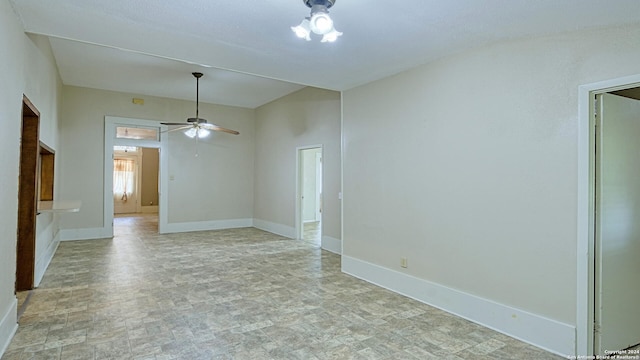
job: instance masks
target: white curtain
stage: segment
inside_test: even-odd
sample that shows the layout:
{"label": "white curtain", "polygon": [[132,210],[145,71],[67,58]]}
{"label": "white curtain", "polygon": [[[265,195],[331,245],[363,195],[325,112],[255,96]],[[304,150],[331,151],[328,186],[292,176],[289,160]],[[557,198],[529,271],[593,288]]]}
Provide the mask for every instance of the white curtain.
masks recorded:
{"label": "white curtain", "polygon": [[128,198],[133,190],[135,185],[134,182],[134,177],[135,161],[131,159],[114,159],[113,186],[114,200],[123,202],[127,202]]}

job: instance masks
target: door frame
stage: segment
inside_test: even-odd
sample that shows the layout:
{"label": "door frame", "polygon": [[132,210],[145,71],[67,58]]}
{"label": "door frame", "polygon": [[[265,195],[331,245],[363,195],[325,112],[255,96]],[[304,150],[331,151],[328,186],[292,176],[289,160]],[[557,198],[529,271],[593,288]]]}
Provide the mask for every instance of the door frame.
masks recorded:
{"label": "door frame", "polygon": [[577,245],[576,260],[577,264],[576,305],[576,356],[586,356],[593,355],[594,349],[595,290],[595,166],[596,162],[595,145],[596,136],[595,121],[595,95],[640,86],[640,74],[630,76],[612,79],[579,86],[578,132],[577,201]]}
{"label": "door frame", "polygon": [[[160,123],[160,121],[118,117],[109,116],[105,116],[104,167],[104,186],[103,191],[104,195],[103,206],[103,232],[106,237],[113,237],[113,222],[114,214],[113,191],[113,167],[114,145],[124,145],[148,148],[159,148],[159,193],[158,216],[158,232],[161,234],[167,233],[168,217],[168,157],[167,126]],[[158,141],[150,140],[124,139],[116,139],[116,127],[118,126],[153,128],[157,128],[159,133],[159,137]]]}
{"label": "door frame", "polygon": [[[299,147],[296,148],[296,177],[295,182],[296,186],[295,193],[295,229],[296,239],[300,240],[303,239],[304,228],[303,225],[303,217],[302,213],[303,209],[302,199],[303,187],[304,168],[302,163],[303,159],[303,150],[320,149],[321,158],[324,158],[324,149],[322,144],[318,144],[316,145],[311,145]],[[324,190],[320,192],[320,202],[323,203]],[[319,230],[322,237],[322,229]],[[322,173],[324,174],[324,169]],[[321,220],[323,215],[322,213]]]}
{"label": "door frame", "polygon": [[37,203],[38,199],[38,166],[40,150],[39,128],[40,118],[40,113],[29,99],[23,94],[21,128],[19,177],[16,246],[16,267],[14,291],[33,290],[35,280]]}
{"label": "door frame", "polygon": [[324,171],[323,166],[322,151],[316,153],[315,159],[316,171],[316,204],[315,215],[316,219],[321,219],[318,221],[322,222],[323,202],[322,203],[323,183],[323,173]]}

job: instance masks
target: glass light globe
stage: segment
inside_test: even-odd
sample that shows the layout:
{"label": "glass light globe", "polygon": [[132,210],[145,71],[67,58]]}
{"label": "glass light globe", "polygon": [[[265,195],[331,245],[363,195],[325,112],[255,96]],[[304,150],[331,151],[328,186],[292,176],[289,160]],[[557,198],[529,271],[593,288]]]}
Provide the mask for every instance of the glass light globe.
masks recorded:
{"label": "glass light globe", "polygon": [[339,36],[340,36],[344,33],[338,31],[334,29],[331,29],[333,30],[326,34],[325,34],[322,39],[321,42],[335,42]]}
{"label": "glass light globe", "polygon": [[184,134],[190,138],[195,138],[198,132],[196,127],[192,127],[184,132]]}
{"label": "glass light globe", "polygon": [[206,138],[210,133],[210,130],[203,128],[199,128],[197,132],[198,133],[198,137],[202,139],[202,138]]}
{"label": "glass light globe", "polygon": [[291,27],[291,30],[295,33],[297,37],[304,39],[307,41],[311,41],[310,34],[309,18],[305,18],[301,23],[300,25],[293,27]]}
{"label": "glass light globe", "polygon": [[310,23],[310,28],[315,34],[322,35],[329,33],[333,28],[333,22],[328,13],[324,12],[316,12],[311,16]]}

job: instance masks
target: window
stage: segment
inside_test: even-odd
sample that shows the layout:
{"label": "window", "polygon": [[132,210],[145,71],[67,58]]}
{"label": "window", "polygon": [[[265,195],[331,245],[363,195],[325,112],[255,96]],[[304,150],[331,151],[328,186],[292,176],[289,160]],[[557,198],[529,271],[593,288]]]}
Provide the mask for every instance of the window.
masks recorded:
{"label": "window", "polygon": [[131,127],[116,126],[116,138],[123,139],[149,140],[153,140],[155,141],[159,140],[158,132],[157,128]]}
{"label": "window", "polygon": [[123,202],[127,202],[129,196],[134,189],[135,185],[134,182],[135,178],[134,173],[136,164],[134,159],[116,158],[114,160],[113,187],[114,199],[119,200]]}

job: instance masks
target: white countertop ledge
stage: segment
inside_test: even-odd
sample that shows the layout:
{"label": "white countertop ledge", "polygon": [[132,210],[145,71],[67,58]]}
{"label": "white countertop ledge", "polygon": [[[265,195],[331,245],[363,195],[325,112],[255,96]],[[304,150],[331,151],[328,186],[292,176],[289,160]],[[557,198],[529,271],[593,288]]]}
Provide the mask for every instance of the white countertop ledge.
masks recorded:
{"label": "white countertop ledge", "polygon": [[52,201],[38,201],[38,213],[47,212],[61,213],[64,212],[79,212],[81,205],[81,201],[77,200],[56,200]]}

